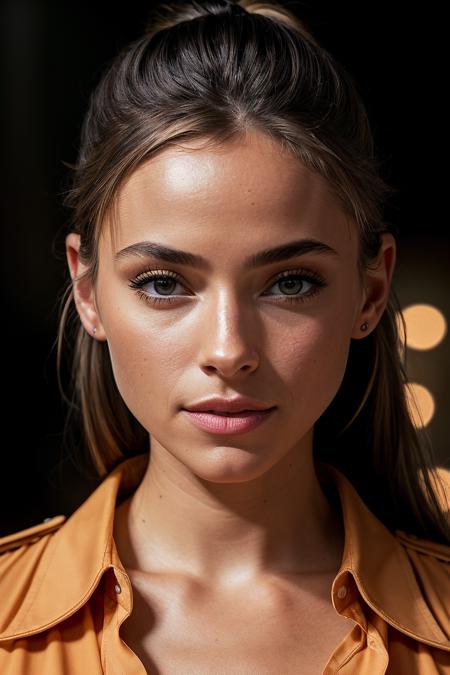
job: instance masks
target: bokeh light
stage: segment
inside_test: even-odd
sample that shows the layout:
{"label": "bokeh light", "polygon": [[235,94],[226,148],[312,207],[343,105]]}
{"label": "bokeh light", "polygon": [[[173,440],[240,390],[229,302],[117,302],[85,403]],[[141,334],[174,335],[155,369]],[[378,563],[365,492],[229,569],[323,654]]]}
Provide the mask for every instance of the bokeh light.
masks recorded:
{"label": "bokeh light", "polygon": [[435,405],[434,398],[430,391],[424,386],[415,382],[409,382],[405,387],[406,400],[411,418],[416,428],[421,428],[427,426],[433,417],[435,410]]}
{"label": "bokeh light", "polygon": [[[406,325],[406,337],[407,347],[419,350],[426,350],[434,348],[441,343],[447,333],[447,323],[444,315],[439,309],[432,305],[428,304],[414,304],[407,307],[402,310]],[[403,330],[399,328],[401,335]],[[397,319],[399,323],[399,317]]]}

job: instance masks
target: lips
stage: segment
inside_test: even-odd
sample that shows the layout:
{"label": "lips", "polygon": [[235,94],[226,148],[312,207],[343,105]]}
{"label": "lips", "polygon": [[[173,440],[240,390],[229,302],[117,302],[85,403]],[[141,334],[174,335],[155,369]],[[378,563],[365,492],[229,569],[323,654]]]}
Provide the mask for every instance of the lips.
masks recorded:
{"label": "lips", "polygon": [[191,412],[200,412],[212,414],[232,413],[230,414],[240,413],[257,412],[266,411],[274,407],[267,403],[242,395],[238,395],[232,398],[226,398],[219,396],[212,396],[196,402],[182,408]]}
{"label": "lips", "polygon": [[213,409],[205,408],[202,410],[185,410],[185,414],[191,422],[202,430],[214,434],[226,435],[233,434],[238,434],[252,431],[271,417],[275,410],[276,406],[267,409],[255,410],[246,409],[239,412],[219,411]]}
{"label": "lips", "polygon": [[202,411],[208,413],[217,415],[234,417],[239,416],[244,416],[247,414],[253,414],[259,411],[254,410],[250,410],[247,409],[236,412],[226,412],[214,410],[208,410]]}
{"label": "lips", "polygon": [[201,411],[218,414],[224,412],[222,413],[234,412],[232,413],[237,413],[251,411],[253,410],[249,409],[243,409],[234,411],[230,411],[215,409],[202,409]]}

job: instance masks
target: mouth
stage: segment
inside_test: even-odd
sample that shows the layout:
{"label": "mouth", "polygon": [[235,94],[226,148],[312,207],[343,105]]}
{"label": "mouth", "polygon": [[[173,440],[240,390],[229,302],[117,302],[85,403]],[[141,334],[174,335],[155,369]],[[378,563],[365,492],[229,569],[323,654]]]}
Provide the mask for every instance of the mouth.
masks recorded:
{"label": "mouth", "polygon": [[253,414],[259,411],[254,410],[244,410],[237,412],[231,413],[233,412],[223,412],[212,410],[207,410],[202,412],[223,416],[232,417],[242,417],[250,415],[248,414]]}
{"label": "mouth", "polygon": [[254,414],[258,414],[267,412],[274,409],[275,405],[273,407],[261,410],[257,410],[245,409],[241,411],[237,412],[227,412],[217,411],[212,409],[198,410],[194,410],[184,409],[188,412],[213,414],[213,415],[229,417],[246,417]]}
{"label": "mouth", "polygon": [[247,409],[236,412],[218,411],[213,409],[195,410],[183,409],[188,415],[188,420],[202,430],[216,435],[218,434],[223,435],[238,434],[252,431],[271,417],[277,406],[269,408],[256,410]]}

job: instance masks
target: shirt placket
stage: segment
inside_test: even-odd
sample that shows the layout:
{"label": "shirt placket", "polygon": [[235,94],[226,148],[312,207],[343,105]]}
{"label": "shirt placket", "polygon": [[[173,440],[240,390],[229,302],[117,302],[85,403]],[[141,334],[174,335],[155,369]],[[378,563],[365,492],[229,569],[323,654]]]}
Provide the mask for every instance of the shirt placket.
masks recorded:
{"label": "shirt placket", "polygon": [[355,623],[354,627],[334,651],[322,675],[355,675],[360,674],[381,675],[385,673],[388,661],[388,654],[381,637],[375,629],[368,621],[363,609],[365,603],[361,598],[358,588],[352,575],[349,571],[345,569],[336,579],[333,585],[333,605],[338,613],[350,619]]}
{"label": "shirt placket", "polygon": [[105,673],[109,675],[149,675],[136,653],[124,642],[119,633],[121,625],[130,614],[132,609],[132,591],[129,576],[117,567],[110,567],[106,573],[104,600],[104,612],[101,651],[102,662]]}

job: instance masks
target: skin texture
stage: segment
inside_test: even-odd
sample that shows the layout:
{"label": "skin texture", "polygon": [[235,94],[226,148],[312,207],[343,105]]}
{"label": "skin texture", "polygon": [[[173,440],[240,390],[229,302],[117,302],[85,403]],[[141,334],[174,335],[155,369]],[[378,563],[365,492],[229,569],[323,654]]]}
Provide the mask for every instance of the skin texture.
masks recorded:
{"label": "skin texture", "polygon": [[[107,341],[118,389],[131,412],[151,434],[151,457],[146,475],[135,494],[117,508],[114,535],[123,565],[134,572],[143,598],[150,575],[165,572],[192,579],[217,593],[248,595],[249,603],[271,608],[277,597],[276,582],[287,573],[326,581],[325,589],[339,568],[344,544],[340,516],[333,512],[317,478],[312,457],[313,427],[337,392],[344,376],[351,339],[363,339],[377,325],[386,305],[395,262],[395,239],[385,233],[376,269],[367,270],[363,288],[357,276],[357,230],[328,189],[325,181],[281,150],[275,142],[258,133],[249,133],[244,141],[203,149],[199,141],[166,150],[143,165],[123,184],[119,194],[115,241],[106,223],[99,244],[99,272],[96,288],[83,281],[74,282],[75,302],[84,327],[96,339]],[[278,407],[269,419],[252,431],[232,436],[215,436],[194,426],[180,408],[215,393],[230,398],[239,392]],[[204,256],[210,263],[209,271],[135,256],[113,263],[114,253],[136,242],[149,240]],[[340,257],[311,253],[255,269],[244,268],[243,261],[254,252],[305,237],[317,239],[333,247]],[[157,297],[177,296],[175,302],[148,304],[129,285],[130,279],[150,269],[174,271],[183,279],[166,285],[149,280],[141,290]],[[315,285],[305,280],[292,289],[275,279],[282,272],[302,269],[320,274],[328,284],[303,302],[291,303],[286,298],[306,295]],[[72,278],[86,269],[78,258],[79,236],[71,232],[66,239],[67,258]],[[364,333],[359,328],[365,320],[370,328]]]}

